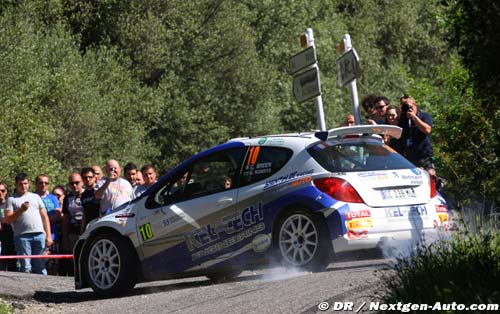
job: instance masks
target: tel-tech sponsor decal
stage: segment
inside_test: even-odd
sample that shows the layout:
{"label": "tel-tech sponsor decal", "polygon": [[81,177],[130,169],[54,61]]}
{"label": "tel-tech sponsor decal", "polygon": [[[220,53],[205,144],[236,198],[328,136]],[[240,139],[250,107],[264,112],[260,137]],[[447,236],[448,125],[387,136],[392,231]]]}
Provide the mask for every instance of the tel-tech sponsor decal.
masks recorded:
{"label": "tel-tech sponsor decal", "polygon": [[[212,254],[242,241],[260,232],[265,229],[265,224],[262,222],[264,218],[263,209],[263,205],[259,202],[258,204],[249,206],[242,210],[230,215],[224,216],[221,220],[221,224],[217,226],[213,226],[208,224],[190,232],[185,235],[185,240],[189,250],[192,251],[200,250],[192,254],[193,260]],[[232,236],[221,241],[225,234]]]}

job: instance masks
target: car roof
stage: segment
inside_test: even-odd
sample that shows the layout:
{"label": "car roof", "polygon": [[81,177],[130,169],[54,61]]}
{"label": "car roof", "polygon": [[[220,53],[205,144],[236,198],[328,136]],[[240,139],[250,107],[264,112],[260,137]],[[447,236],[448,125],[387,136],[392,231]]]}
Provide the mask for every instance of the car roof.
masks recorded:
{"label": "car roof", "polygon": [[244,137],[231,139],[227,142],[244,142],[242,143],[253,145],[256,140],[258,145],[263,145],[267,143],[271,144],[272,143],[277,144],[276,139],[280,138],[288,143],[296,141],[304,141],[315,142],[319,140],[324,141],[335,139],[347,138],[355,136],[360,137],[372,137],[376,135],[375,137],[380,139],[380,135],[389,135],[395,138],[400,138],[402,130],[400,127],[391,125],[361,125],[359,126],[352,126],[335,128],[327,131],[314,131],[299,133],[294,133],[276,134],[253,137]]}

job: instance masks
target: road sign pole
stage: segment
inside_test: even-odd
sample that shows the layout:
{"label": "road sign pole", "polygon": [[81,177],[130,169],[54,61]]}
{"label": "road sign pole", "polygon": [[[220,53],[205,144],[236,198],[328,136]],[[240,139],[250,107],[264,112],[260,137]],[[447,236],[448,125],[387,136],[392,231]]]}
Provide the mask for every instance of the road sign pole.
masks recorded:
{"label": "road sign pole", "polygon": [[[320,131],[326,131],[326,126],[324,112],[322,98],[321,94],[320,96],[316,97],[315,99],[315,103],[317,111],[317,113],[318,123],[320,127]],[[306,31],[307,43],[307,47],[311,47],[312,45],[314,48],[314,37],[312,28],[307,28]],[[316,64],[313,66],[317,68],[317,65]]]}
{"label": "road sign pole", "polygon": [[[361,125],[361,121],[359,107],[359,103],[357,89],[356,79],[353,80],[353,81],[349,83],[349,86],[351,94],[352,106],[355,119],[355,124],[357,125]],[[344,51],[345,52],[352,48],[352,46],[351,39],[349,34],[345,34],[343,37]]]}

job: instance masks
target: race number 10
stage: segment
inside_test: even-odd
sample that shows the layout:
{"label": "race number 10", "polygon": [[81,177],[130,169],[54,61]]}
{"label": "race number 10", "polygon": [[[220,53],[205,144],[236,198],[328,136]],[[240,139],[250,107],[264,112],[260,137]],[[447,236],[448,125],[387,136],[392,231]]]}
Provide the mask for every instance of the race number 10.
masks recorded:
{"label": "race number 10", "polygon": [[139,231],[144,242],[145,241],[152,238],[153,238],[153,234],[152,229],[150,223],[146,223],[148,224],[141,225],[139,228]]}

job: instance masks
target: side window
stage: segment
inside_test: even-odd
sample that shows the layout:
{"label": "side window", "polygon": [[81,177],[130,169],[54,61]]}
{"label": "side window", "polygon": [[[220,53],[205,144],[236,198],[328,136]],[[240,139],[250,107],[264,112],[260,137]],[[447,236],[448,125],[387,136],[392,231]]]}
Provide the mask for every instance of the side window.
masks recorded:
{"label": "side window", "polygon": [[165,205],[188,200],[236,188],[238,183],[237,179],[247,147],[243,147],[214,153],[210,155],[197,160],[178,172],[167,182],[159,188],[156,192],[152,193],[146,204],[146,208],[154,208]]}
{"label": "side window", "polygon": [[243,165],[243,169],[240,186],[252,184],[262,180],[272,175],[281,169],[288,161],[292,156],[293,152],[289,149],[282,147],[258,146],[252,146],[249,150]]}

